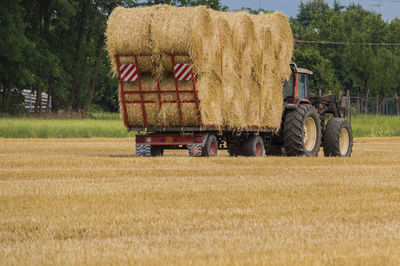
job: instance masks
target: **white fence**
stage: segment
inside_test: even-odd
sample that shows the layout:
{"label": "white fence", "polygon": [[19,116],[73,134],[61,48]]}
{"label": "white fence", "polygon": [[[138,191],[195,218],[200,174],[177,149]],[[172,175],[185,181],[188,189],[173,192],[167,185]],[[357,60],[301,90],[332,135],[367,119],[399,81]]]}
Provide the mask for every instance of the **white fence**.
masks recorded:
{"label": "white fence", "polygon": [[[27,111],[30,112],[34,112],[36,100],[36,94],[35,90],[33,93],[31,90],[24,90],[20,93],[25,97],[24,104],[24,106]],[[52,100],[51,95],[49,98],[48,94],[43,92],[42,94],[41,92],[41,103],[40,108],[41,106],[41,112],[46,112],[47,103],[49,103],[49,112],[51,112],[52,102]]]}

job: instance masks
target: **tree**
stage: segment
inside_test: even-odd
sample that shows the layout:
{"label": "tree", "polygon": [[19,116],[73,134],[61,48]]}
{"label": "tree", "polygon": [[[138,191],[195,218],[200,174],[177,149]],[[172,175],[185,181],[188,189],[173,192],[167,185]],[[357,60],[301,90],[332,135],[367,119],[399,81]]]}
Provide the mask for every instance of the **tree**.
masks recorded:
{"label": "tree", "polygon": [[25,35],[24,33],[27,25],[23,20],[23,16],[25,11],[20,0],[16,0],[14,1],[1,1],[0,6],[0,19],[1,23],[0,30],[0,35],[4,36],[0,43],[0,67],[1,95],[2,93],[0,111],[15,111],[15,105],[19,104],[12,102],[13,89],[19,86],[31,83],[33,76],[28,65],[27,64],[26,59],[33,47],[33,45]]}

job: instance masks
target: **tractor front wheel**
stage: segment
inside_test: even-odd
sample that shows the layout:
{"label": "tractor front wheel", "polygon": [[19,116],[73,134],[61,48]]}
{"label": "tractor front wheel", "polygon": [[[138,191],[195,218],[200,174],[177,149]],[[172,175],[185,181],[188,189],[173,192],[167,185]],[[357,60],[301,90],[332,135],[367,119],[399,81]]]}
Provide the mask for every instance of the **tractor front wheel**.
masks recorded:
{"label": "tractor front wheel", "polygon": [[352,129],[350,124],[347,119],[341,118],[331,118],[327,123],[324,137],[323,148],[325,156],[350,157],[352,151],[353,141]]}

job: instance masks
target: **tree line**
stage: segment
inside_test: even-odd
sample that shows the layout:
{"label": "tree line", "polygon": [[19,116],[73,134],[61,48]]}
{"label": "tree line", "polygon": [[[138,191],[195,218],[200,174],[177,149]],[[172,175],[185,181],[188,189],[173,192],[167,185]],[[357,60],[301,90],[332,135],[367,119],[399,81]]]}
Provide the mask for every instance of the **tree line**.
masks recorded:
{"label": "tree line", "polygon": [[[351,95],[363,98],[363,108],[365,113],[368,106],[368,97],[376,97],[381,104],[385,97],[394,97],[397,114],[399,114],[400,72],[400,21],[398,17],[390,21],[385,21],[380,14],[365,10],[361,5],[351,4],[345,7],[336,0],[331,8],[325,1],[317,0],[299,4],[299,12],[296,17],[290,19],[293,35],[299,41],[295,43],[294,60],[298,65],[311,69],[314,73],[310,83],[316,93],[320,90],[324,93],[336,93],[349,90]],[[306,40],[312,42],[298,42],[301,40]]]}
{"label": "tree line", "polygon": [[[35,112],[41,112],[41,93],[45,92],[52,97],[52,112],[63,110],[71,112],[89,113],[93,110],[113,112],[118,111],[117,80],[111,74],[108,56],[105,50],[105,39],[104,34],[108,17],[116,6],[137,7],[158,4],[170,4],[180,6],[206,5],[216,10],[227,11],[227,7],[222,5],[219,0],[38,0],[15,0],[0,2],[0,31],[2,38],[0,42],[0,113],[16,113],[25,111],[21,104],[21,91],[27,89],[37,93]],[[365,10],[362,6],[353,4],[344,7],[337,0],[332,7],[322,0],[316,0],[305,3],[300,2],[298,16],[290,18],[293,34],[296,40],[294,55],[294,60],[298,66],[309,68],[315,73],[310,83],[315,93],[320,90],[324,93],[350,90],[352,95],[359,95],[365,97],[391,97],[398,98],[400,81],[400,46],[374,45],[378,43],[400,43],[400,20],[396,18],[389,22],[383,20],[381,14]],[[244,8],[245,11],[253,13],[271,12],[267,10]],[[314,41],[317,43],[304,43],[299,40]]]}

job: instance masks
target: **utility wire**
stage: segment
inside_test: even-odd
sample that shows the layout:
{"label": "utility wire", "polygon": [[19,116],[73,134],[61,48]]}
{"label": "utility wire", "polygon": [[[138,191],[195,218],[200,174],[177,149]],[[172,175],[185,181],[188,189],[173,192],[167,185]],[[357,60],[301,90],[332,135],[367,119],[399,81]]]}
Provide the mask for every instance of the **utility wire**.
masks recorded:
{"label": "utility wire", "polygon": [[400,43],[360,43],[346,42],[342,42],[324,41],[317,41],[301,40],[295,39],[294,41],[298,43],[306,43],[315,44],[334,45],[351,45],[370,46],[400,46]]}

